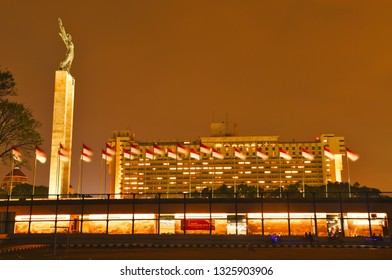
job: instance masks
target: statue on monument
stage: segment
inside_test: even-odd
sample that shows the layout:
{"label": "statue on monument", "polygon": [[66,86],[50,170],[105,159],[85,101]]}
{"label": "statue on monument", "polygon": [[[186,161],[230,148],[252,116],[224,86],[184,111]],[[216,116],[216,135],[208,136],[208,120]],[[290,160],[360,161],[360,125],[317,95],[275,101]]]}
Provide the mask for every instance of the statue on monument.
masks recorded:
{"label": "statue on monument", "polygon": [[60,31],[59,36],[63,39],[64,43],[66,46],[67,50],[65,59],[61,62],[59,66],[59,70],[62,70],[70,72],[71,67],[74,56],[74,44],[73,44],[71,35],[66,33],[61,19],[59,18],[58,20],[61,33]]}

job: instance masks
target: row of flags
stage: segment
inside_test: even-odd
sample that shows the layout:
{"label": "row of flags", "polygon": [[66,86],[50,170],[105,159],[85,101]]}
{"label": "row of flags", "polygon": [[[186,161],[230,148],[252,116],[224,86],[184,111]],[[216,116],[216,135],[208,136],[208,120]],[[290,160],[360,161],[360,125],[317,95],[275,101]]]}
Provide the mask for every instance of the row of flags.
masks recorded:
{"label": "row of flags", "polygon": [[[93,153],[91,149],[83,143],[81,153],[81,157],[80,159],[87,162],[91,162],[91,160]],[[35,148],[35,159],[39,162],[43,164],[46,163],[47,157],[47,156],[45,152],[41,147],[37,146]],[[65,161],[63,162],[69,161],[69,150],[66,148],[60,143],[58,152],[58,156],[60,160],[61,161]],[[20,149],[16,147],[12,147],[12,153],[13,159],[19,162],[21,162],[23,158],[23,157],[22,153]]]}
{"label": "row of flags", "polygon": [[[201,158],[201,153],[212,155],[213,158],[222,159],[224,158],[224,155],[215,149],[204,144],[200,143],[198,153],[195,149],[189,148],[189,157],[198,160]],[[188,155],[187,148],[178,143],[175,151],[171,148],[167,148],[167,157],[174,159],[180,159],[180,154]],[[154,144],[152,149],[146,148],[145,151],[145,157],[149,159],[155,159],[155,155],[165,155],[165,149],[156,144]],[[142,153],[141,148],[134,144],[130,144],[130,150],[126,149],[123,150],[125,158],[130,159],[132,154],[136,155],[140,155]],[[103,159],[111,161],[115,152],[114,148],[107,144],[106,151],[102,150]],[[303,148],[301,150],[301,156],[308,160],[315,160],[315,155]],[[352,161],[356,161],[359,157],[359,155],[346,147],[347,157]],[[279,150],[279,156],[286,160],[292,160],[292,156],[288,152],[281,148]],[[260,149],[256,147],[256,157],[266,160],[270,157]],[[242,160],[246,160],[246,155],[241,152],[238,148],[234,147],[234,156]],[[329,147],[324,147],[324,155],[330,159],[334,159],[335,155],[327,148]]]}
{"label": "row of flags", "polygon": [[[46,154],[43,149],[37,146],[36,145],[35,154],[35,159],[41,163],[45,163],[46,161]],[[23,160],[23,155],[20,149],[16,147],[12,147],[12,155],[14,160],[20,162]]]}
{"label": "row of flags", "polygon": [[[200,144],[200,152],[190,148],[189,151],[189,157],[198,160],[201,158],[200,153],[210,154],[213,158],[224,159],[224,155],[215,149],[204,144]],[[145,148],[145,157],[151,159],[155,159],[155,155],[165,155],[165,149],[155,144],[154,144],[152,149]],[[185,155],[188,153],[186,148],[180,144],[177,144],[176,151],[167,147],[167,157],[174,159],[180,159],[179,153]],[[92,149],[82,143],[81,155],[80,160],[87,162],[91,162],[92,160],[93,153]],[[106,144],[106,149],[102,149],[102,159],[110,162],[115,154],[115,149],[112,145]],[[123,150],[125,158],[130,159],[132,154],[139,155],[142,153],[141,148],[134,144],[130,144],[130,150],[126,149]],[[47,158],[46,154],[42,148],[36,146],[35,153],[35,159],[41,163],[45,163]],[[60,143],[58,154],[60,161],[69,161],[69,151]],[[21,150],[13,146],[12,151],[13,158],[17,161],[22,161],[23,157]],[[308,160],[315,160],[315,155],[303,148],[301,148],[301,156]],[[346,147],[347,158],[353,161],[359,160],[359,155]],[[279,150],[279,156],[286,160],[292,160],[292,156],[286,151],[281,148]],[[256,147],[256,157],[266,160],[270,157],[260,149]],[[234,156],[242,160],[246,160],[246,155],[235,147],[234,148]],[[328,147],[324,147],[324,156],[330,159],[334,159],[334,153],[330,151]]]}

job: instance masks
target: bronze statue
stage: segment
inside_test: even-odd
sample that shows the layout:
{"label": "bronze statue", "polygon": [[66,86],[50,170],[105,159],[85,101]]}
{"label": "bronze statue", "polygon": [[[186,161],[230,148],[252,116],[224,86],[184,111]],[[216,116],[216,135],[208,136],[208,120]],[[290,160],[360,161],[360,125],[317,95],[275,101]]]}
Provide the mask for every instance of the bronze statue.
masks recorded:
{"label": "bronze statue", "polygon": [[67,50],[65,59],[61,62],[59,66],[59,70],[62,70],[70,72],[71,67],[74,56],[74,44],[73,44],[71,35],[66,33],[62,23],[62,20],[59,18],[58,20],[61,33],[60,31],[59,35],[63,40],[66,46]]}

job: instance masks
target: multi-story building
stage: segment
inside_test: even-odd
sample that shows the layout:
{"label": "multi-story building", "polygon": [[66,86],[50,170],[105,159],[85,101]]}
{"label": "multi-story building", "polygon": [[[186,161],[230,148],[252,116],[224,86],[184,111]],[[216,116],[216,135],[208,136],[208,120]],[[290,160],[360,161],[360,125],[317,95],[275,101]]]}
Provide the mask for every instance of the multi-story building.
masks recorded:
{"label": "multi-story building", "polygon": [[342,182],[343,157],[346,153],[344,138],[333,134],[323,134],[313,141],[295,142],[280,142],[278,136],[246,136],[230,135],[226,133],[225,124],[211,124],[211,136],[192,140],[174,141],[138,141],[130,131],[115,131],[112,138],[107,142],[115,151],[112,161],[108,162],[110,175],[110,191],[120,197],[127,194],[177,193],[184,193],[201,192],[205,187],[213,191],[224,184],[235,191],[240,184],[257,187],[257,190],[262,190],[284,189],[285,186],[297,183],[303,186],[319,186],[329,182]]}

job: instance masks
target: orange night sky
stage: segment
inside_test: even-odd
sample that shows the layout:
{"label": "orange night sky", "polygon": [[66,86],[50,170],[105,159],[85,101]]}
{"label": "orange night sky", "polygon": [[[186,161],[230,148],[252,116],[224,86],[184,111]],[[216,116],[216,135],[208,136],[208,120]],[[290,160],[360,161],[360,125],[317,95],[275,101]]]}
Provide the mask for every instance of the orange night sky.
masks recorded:
{"label": "orange night sky", "polygon": [[[59,35],[58,18],[62,18],[66,31],[72,35],[75,46],[75,57],[71,72],[76,80],[73,148],[72,185],[77,187],[78,151],[83,142],[95,151],[93,162],[84,166],[84,192],[99,192],[100,152],[115,129],[131,129],[139,140],[165,140],[188,139],[209,135],[209,128],[214,115],[215,121],[226,121],[226,113],[231,124],[238,123],[240,135],[279,135],[281,141],[304,141],[313,139],[322,133],[333,133],[346,138],[347,146],[361,155],[360,159],[350,165],[351,181],[392,192],[391,164],[392,110],[392,1],[301,0],[297,1],[232,1],[228,0],[206,1],[159,0],[141,1],[132,0],[92,1],[12,1],[0,0],[0,66],[13,72],[20,96],[12,99],[22,102],[33,110],[34,117],[42,123],[40,132],[44,140],[43,150],[50,153],[54,84],[54,75],[60,62],[65,56],[65,47]],[[50,163],[38,166],[38,184],[48,185]],[[1,176],[11,169],[3,164],[0,168]],[[33,170],[23,170],[32,179]]]}

